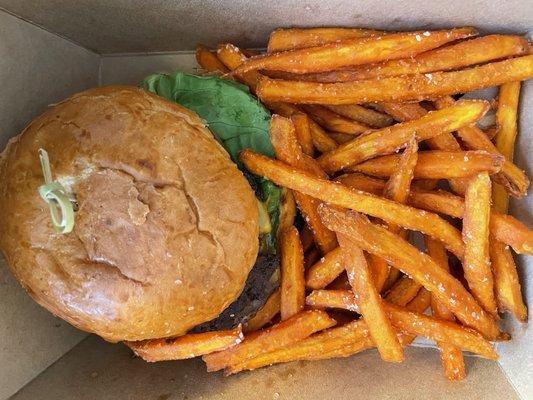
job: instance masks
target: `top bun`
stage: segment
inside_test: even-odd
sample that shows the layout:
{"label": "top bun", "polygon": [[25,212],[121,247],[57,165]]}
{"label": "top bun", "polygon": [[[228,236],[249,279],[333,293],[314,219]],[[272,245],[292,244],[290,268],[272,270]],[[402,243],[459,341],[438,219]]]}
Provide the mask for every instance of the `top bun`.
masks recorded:
{"label": "top bun", "polygon": [[[95,333],[110,341],[150,339],[181,335],[198,324],[211,320],[237,298],[254,263],[258,252],[258,220],[256,200],[249,184],[197,115],[189,110],[135,87],[113,86],[84,91],[54,106],[35,120],[18,136],[12,139],[0,159],[0,246],[12,271],[31,296],[48,310],[83,330]],[[76,196],[78,206],[73,233],[57,234],[52,226],[48,206],[38,195],[38,187],[44,183],[38,156],[39,147],[48,151],[54,179]]]}

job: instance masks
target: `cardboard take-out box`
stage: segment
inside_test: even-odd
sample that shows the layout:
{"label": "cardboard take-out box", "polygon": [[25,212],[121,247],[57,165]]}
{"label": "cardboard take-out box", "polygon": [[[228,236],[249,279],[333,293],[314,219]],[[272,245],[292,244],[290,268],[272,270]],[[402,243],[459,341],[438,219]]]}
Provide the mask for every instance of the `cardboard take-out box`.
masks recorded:
{"label": "cardboard take-out box", "polygon": [[[477,26],[485,32],[512,32],[522,34],[533,28],[533,1],[449,0],[418,1],[350,0],[306,1],[291,0],[255,1],[237,0],[233,1],[51,0],[0,0],[0,148],[49,105],[81,90],[100,85],[119,83],[135,84],[149,73],[178,69],[194,71],[196,64],[191,50],[199,41],[211,47],[222,41],[230,41],[243,46],[262,47],[272,29],[282,26],[356,26],[387,29],[431,29],[466,25]],[[0,399],[116,399],[435,399],[533,399],[533,329],[507,318],[503,321],[513,336],[512,342],[498,344],[499,363],[469,356],[465,359],[469,376],[461,383],[452,383],[444,378],[437,351],[430,347],[411,347],[406,352],[406,361],[399,365],[382,362],[373,350],[349,358],[315,362],[299,362],[271,367],[226,378],[218,373],[208,374],[201,360],[148,364],[137,358],[123,344],[111,344],[73,328],[34,303],[10,274],[5,263],[0,261]],[[515,157],[516,163],[530,173],[533,166],[533,114],[533,81],[524,85],[521,99],[520,132]],[[518,256],[526,301],[533,307],[533,260]],[[512,203],[512,213],[532,227],[533,196]]]}

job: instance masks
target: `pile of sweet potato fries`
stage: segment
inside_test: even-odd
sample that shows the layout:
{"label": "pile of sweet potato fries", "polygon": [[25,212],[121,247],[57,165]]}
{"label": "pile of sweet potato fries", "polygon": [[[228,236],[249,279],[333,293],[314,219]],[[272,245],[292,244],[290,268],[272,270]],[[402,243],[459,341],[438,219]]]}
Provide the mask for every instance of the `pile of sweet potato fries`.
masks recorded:
{"label": "pile of sweet potato fries", "polygon": [[[278,243],[281,254],[281,287],[246,325],[232,331],[191,334],[178,338],[129,343],[136,353],[150,361],[187,358],[203,355],[209,371],[223,370],[228,374],[283,362],[348,356],[375,347],[385,361],[402,362],[404,349],[419,335],[437,343],[446,377],[458,381],[466,376],[462,350],[491,359],[498,358],[490,341],[510,339],[498,326],[499,314],[506,311],[523,323],[528,317],[512,252],[533,255],[533,231],[508,214],[509,197],[525,197],[530,180],[513,162],[521,81],[533,77],[533,57],[529,41],[513,34],[478,37],[475,28],[411,32],[392,32],[343,28],[310,29],[278,29],[271,34],[266,53],[262,54],[221,43],[215,53],[199,45],[196,59],[205,71],[244,83],[272,111],[271,138],[277,160],[246,150],[239,156],[248,170],[286,188]],[[499,85],[498,101],[458,99],[462,93]],[[495,109],[495,125],[483,130],[475,124],[491,109]],[[297,207],[306,224],[299,232],[293,225]],[[424,251],[412,244],[415,231],[423,237]]]}

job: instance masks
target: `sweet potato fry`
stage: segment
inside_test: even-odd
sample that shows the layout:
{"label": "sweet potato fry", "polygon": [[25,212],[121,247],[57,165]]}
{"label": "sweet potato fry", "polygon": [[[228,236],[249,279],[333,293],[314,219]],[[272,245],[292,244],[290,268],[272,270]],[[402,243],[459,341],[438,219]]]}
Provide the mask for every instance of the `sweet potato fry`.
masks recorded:
{"label": "sweet potato fry", "polygon": [[[320,259],[307,270],[306,286],[310,289],[322,289],[331,284],[344,272],[344,265],[342,261],[342,254],[338,246]],[[389,267],[386,261],[372,254],[365,253],[365,257],[369,266],[374,284],[379,293],[382,289],[388,276]]]}
{"label": "sweet potato fry", "polygon": [[373,340],[377,347],[382,359],[386,361],[397,362],[403,361],[403,351],[390,322],[383,307],[382,300],[374,285],[369,268],[362,250],[348,237],[337,231],[337,236],[343,256],[343,260],[349,281],[358,304],[360,312],[365,320]]}
{"label": "sweet potato fry", "polygon": [[[347,357],[373,347],[374,343],[370,338],[367,326],[364,320],[360,319],[339,327],[329,329],[311,336],[296,343],[275,351],[261,355],[232,366],[226,369],[226,373],[235,373],[244,370],[254,369],[278,363],[300,360],[317,360],[335,357]],[[408,304],[407,310],[417,313],[421,313],[429,306],[430,296],[423,288],[415,299]],[[405,346],[409,345],[417,335],[398,334],[401,343]]]}
{"label": "sweet potato fry", "polygon": [[288,28],[274,30],[271,34],[268,43],[267,52],[276,52],[317,46],[349,39],[363,38],[387,34],[383,31],[367,29],[357,28]]}
{"label": "sweet potato fry", "polygon": [[281,232],[286,229],[293,225],[296,214],[296,205],[294,197],[292,191],[288,189],[284,189],[281,200],[279,228]]}
{"label": "sweet potato fry", "polygon": [[387,308],[392,324],[400,330],[409,334],[414,334],[418,336],[422,336],[440,343],[448,343],[470,352],[495,361],[498,357],[491,343],[486,340],[477,332],[452,322],[438,319],[422,314],[406,311],[400,307],[388,303]]}
{"label": "sweet potato fry", "polygon": [[281,301],[280,305],[281,321],[286,320],[303,310],[305,302],[304,262],[304,255],[298,232],[294,226],[290,226],[281,232],[282,238],[280,243],[281,251]]}
{"label": "sweet potato fry", "polygon": [[315,247],[314,247],[305,253],[304,257],[304,261],[305,269],[307,269],[316,263],[321,257],[321,252]]}
{"label": "sweet potato fry", "polygon": [[328,253],[308,269],[306,275],[306,286],[311,289],[323,289],[337,278],[344,270],[344,264],[342,260],[342,254],[341,249],[338,247]]}
{"label": "sweet potato fry", "polygon": [[357,137],[353,140],[344,144],[333,150],[322,155],[319,159],[319,163],[327,173],[332,173],[352,165],[380,155],[392,154],[398,149],[404,147],[415,131],[418,142],[445,132],[450,132],[476,121],[488,110],[488,102],[473,100],[464,100],[446,109],[430,112],[418,119],[378,130],[371,133]]}
{"label": "sweet potato fry", "polygon": [[[309,269],[307,273],[307,286],[312,289],[320,289],[325,287],[329,284],[344,270],[339,258],[341,257],[339,249],[335,249],[329,253],[323,258]],[[384,284],[385,275],[388,269],[386,262],[378,257],[371,255],[369,258],[369,264],[372,270],[375,284],[378,289],[382,288]],[[376,193],[381,193],[383,189],[384,183],[382,182],[377,182],[377,189]],[[376,181],[371,178],[363,177],[365,180]],[[359,174],[352,174],[346,177],[355,177]],[[365,188],[368,191],[373,192],[372,191]]]}
{"label": "sweet potato fry", "polygon": [[291,116],[291,120],[294,126],[297,140],[305,154],[313,158],[314,152],[313,140],[312,138],[309,121],[309,117],[303,113],[296,113]]}
{"label": "sweet potato fry", "polygon": [[310,228],[306,225],[305,224],[300,233],[300,237],[304,252],[304,253],[311,249],[314,245],[314,238]]}
{"label": "sweet potato fry", "polygon": [[[398,164],[392,173],[383,190],[384,197],[404,205],[409,194],[414,174],[414,170],[417,164],[418,156],[418,144],[414,134],[404,151],[400,157]],[[399,271],[391,266],[389,270],[389,275],[385,284],[385,288],[389,288],[399,277]],[[405,238],[407,231],[403,230],[397,225],[388,223],[388,228],[391,232],[398,233]]]}
{"label": "sweet potato fry", "polygon": [[460,69],[460,68],[519,55],[525,55],[529,53],[531,48],[526,39],[520,36],[506,35],[490,35],[483,37],[477,38],[442,47],[437,49],[422,53],[412,58],[388,61],[358,66],[354,66],[333,71],[302,74],[297,74],[279,71],[269,71],[266,76],[279,79],[329,83],[355,81],[365,79],[374,79],[408,74],[423,73]]}
{"label": "sweet potato fry", "polygon": [[[440,351],[441,359],[445,372],[446,377],[450,380],[462,380],[466,376],[463,356],[460,348],[445,342],[437,342]],[[425,241],[428,254],[432,257],[439,266],[449,272],[448,260],[445,248],[438,242],[426,236]],[[435,296],[432,296],[431,303],[432,310],[435,317],[445,320],[454,321],[455,319],[453,313],[440,303]]]}
{"label": "sweet potato fry", "polygon": [[229,72],[228,68],[221,62],[217,56],[202,45],[198,45],[196,49],[196,58],[198,63],[205,71],[209,72],[213,72],[217,71],[223,73]]}
{"label": "sweet potato fry", "polygon": [[[245,61],[247,57],[240,49],[232,44],[226,43],[228,44],[220,44],[217,49],[217,54],[218,58],[228,69],[232,71]],[[256,70],[241,74],[235,74],[236,79],[249,87],[252,93],[255,93],[257,85],[261,76]]]}
{"label": "sweet potato fry", "polygon": [[437,72],[426,74],[405,75],[380,79],[334,83],[327,83],[275,80],[265,77],[261,79],[257,88],[258,96],[264,101],[269,102],[280,101],[294,103],[332,105],[355,104],[378,102],[418,101],[435,98],[441,96],[467,92],[502,84],[508,82],[524,80],[533,77],[533,54],[457,71],[443,72]]}
{"label": "sweet potato fry", "polygon": [[[495,144],[498,151],[508,160],[512,162],[514,150],[514,145],[517,134],[517,122],[518,106],[521,86],[520,82],[511,82],[501,85],[498,100],[498,107],[496,113],[496,122],[498,127],[495,139]],[[505,188],[496,183],[493,187],[494,196],[493,201],[494,208],[498,211],[506,213],[508,209],[509,197]]]}
{"label": "sweet potato fry", "polygon": [[413,180],[411,185],[412,189],[419,190],[435,190],[438,185],[439,181],[438,179],[416,179],[414,180]]}
{"label": "sweet potato fry", "polygon": [[362,124],[344,117],[336,113],[325,107],[317,105],[304,105],[302,107],[305,112],[320,125],[326,129],[331,131],[353,135],[357,135],[370,129],[368,126]]}
{"label": "sweet potato fry", "polygon": [[[504,187],[510,195],[518,198],[522,198],[526,195],[530,183],[529,179],[523,170],[522,170],[509,160],[507,158],[503,163],[501,172],[495,175],[493,179]],[[500,154],[489,139],[486,136],[482,130],[475,126],[469,126],[458,130],[457,132],[467,147],[476,150],[482,150],[496,154]]]}
{"label": "sweet potato fry", "polygon": [[[414,177],[418,179],[444,179],[470,177],[476,175],[480,172],[487,172],[491,174],[499,172],[504,162],[504,157],[499,155],[493,154],[483,151],[461,151],[457,152],[447,151],[426,151],[418,153],[418,160],[414,169]],[[361,172],[365,174],[382,178],[387,178],[391,176],[398,167],[402,156],[395,154],[372,159],[348,168],[349,171]]]}
{"label": "sweet potato fry", "polygon": [[445,134],[438,135],[426,140],[426,142],[430,148],[434,150],[451,151],[460,151],[462,150],[460,145],[453,135],[454,134],[448,133],[443,133]]}
{"label": "sweet potato fry", "polygon": [[[510,249],[502,243],[492,239],[490,250],[491,262],[494,275],[494,281],[496,300],[501,309],[512,312],[518,320],[524,322],[527,318],[527,309],[523,301],[516,266]],[[497,124],[496,147],[510,162],[513,158],[514,144],[517,133],[517,117],[520,88],[520,82],[511,82],[501,86],[499,96],[498,107],[496,115]],[[495,210],[507,214],[509,199],[507,190],[495,182],[493,188],[493,206]]]}
{"label": "sweet potato fry", "polygon": [[192,358],[227,349],[240,343],[243,339],[241,327],[240,325],[233,330],[188,334],[175,338],[153,339],[135,342],[125,342],[138,356],[149,362],[185,359]]}
{"label": "sweet potato fry", "polygon": [[465,243],[465,255],[463,259],[463,270],[470,290],[479,303],[485,310],[494,315],[498,313],[494,296],[494,280],[490,266],[489,245],[489,230],[491,187],[490,178],[488,174],[484,172],[473,177],[466,190],[465,199],[465,212],[463,216],[463,240]]}
{"label": "sweet potato fry", "polygon": [[[529,184],[529,180],[525,173],[521,170],[508,159],[506,159],[503,164],[501,173],[494,176],[494,180],[504,186],[510,194],[516,197],[522,197],[526,195]],[[475,150],[483,150],[495,154],[501,154],[496,147],[484,133],[483,131],[474,125],[461,127],[457,132],[465,145],[469,148]],[[435,101],[436,108],[444,108],[454,104],[454,100],[449,95]]]}
{"label": "sweet potato fry", "polygon": [[[419,313],[424,313],[426,309],[430,306],[431,293],[422,287],[419,291],[415,298],[408,303],[406,307],[408,311]],[[403,346],[408,346],[416,339],[416,335],[401,333],[399,336],[401,342]]]}
{"label": "sweet potato fry", "polygon": [[328,136],[332,138],[336,142],[339,144],[343,144],[352,140],[353,140],[354,136],[353,135],[336,132],[328,132]]}
{"label": "sweet potato fry", "polygon": [[509,160],[513,160],[514,145],[517,134],[517,126],[518,112],[521,83],[519,82],[510,82],[501,86],[500,89],[498,99],[498,107],[496,113],[496,121],[498,128],[495,140],[497,149]]}
{"label": "sweet potato fry", "polygon": [[383,191],[386,184],[386,181],[372,177],[367,176],[361,173],[348,173],[338,176],[336,179],[336,181],[350,188],[370,193],[376,195],[381,195]]}
{"label": "sweet potato fry", "polygon": [[473,36],[478,33],[472,28],[460,28],[451,30],[433,31],[429,36],[419,32],[407,32],[390,34],[382,36],[364,38],[348,39],[342,41],[309,48],[291,50],[252,57],[235,70],[238,74],[252,70],[271,70],[303,73],[329,71],[349,66],[358,65],[387,60],[411,57],[422,52],[436,48],[452,41]]}
{"label": "sweet potato fry", "polygon": [[352,71],[351,80],[372,79],[409,74],[426,73],[438,71],[456,70],[468,66],[482,64],[490,61],[503,59],[514,56],[528,54],[531,48],[529,42],[524,37],[511,35],[490,35],[476,38],[443,47],[420,54],[415,57],[398,60],[394,60],[373,64],[361,66]]}
{"label": "sweet potato fry", "polygon": [[[511,247],[519,254],[533,254],[533,232],[522,223],[512,216],[503,214],[493,210],[491,213],[490,224],[490,230],[495,239]],[[422,191],[414,189],[410,192],[408,204],[414,207],[425,210],[443,214],[457,218],[462,218],[464,213],[464,200],[460,197],[444,191],[439,190],[435,191]],[[378,194],[382,191],[385,185],[384,181],[379,179],[368,177],[362,174],[353,173],[340,176],[336,180],[348,187],[357,190],[361,190],[369,193]]]}
{"label": "sweet potato fry", "polygon": [[[404,122],[420,118],[427,113],[427,110],[425,109],[417,103],[380,103],[378,107],[399,121]],[[460,151],[462,150],[460,145],[455,138],[452,133],[442,133],[426,140],[426,142],[431,149],[447,151]],[[467,182],[463,179],[449,179],[448,181],[452,190],[456,193],[463,195],[466,189]]]}
{"label": "sweet potato fry", "polygon": [[[391,171],[390,177],[383,190],[384,197],[385,197],[399,203],[404,204],[408,197],[410,190],[411,183],[413,179],[415,170],[418,162],[418,143],[414,135],[408,143],[404,151],[400,156],[397,163]],[[395,227],[393,230],[397,230]]]}
{"label": "sweet potato fry", "polygon": [[[461,326],[453,322],[440,320],[420,313],[414,312],[393,304],[385,302],[384,307],[394,326],[406,333],[425,337],[440,342],[451,343],[463,349],[490,359],[497,359],[497,355],[494,350],[491,344],[487,341],[478,333],[470,329]],[[327,308],[332,307],[350,309],[348,310],[355,311],[359,310],[358,300],[355,298],[354,294],[349,291],[317,290],[308,295],[306,299],[306,303],[311,306],[321,308]]]}
{"label": "sweet potato fry", "polygon": [[[218,47],[218,55],[225,65],[232,70],[238,67],[243,61],[247,59],[245,55],[236,46],[229,44],[225,44]],[[314,146],[321,152],[329,151],[337,147],[337,143],[327,135],[325,131],[315,122],[311,120],[309,123],[309,128]],[[250,71],[243,74],[236,74],[236,78],[243,83],[250,87],[250,89],[254,94],[258,82],[261,75],[256,71]],[[271,110],[288,118],[295,114],[301,114],[300,110],[293,106],[288,104],[278,103],[268,105]]]}
{"label": "sweet potato fry", "polygon": [[326,329],[335,325],[335,321],[328,316],[326,312],[315,310],[304,311],[267,329],[249,334],[244,339],[239,345],[224,351],[209,354],[203,357],[203,359],[207,366],[208,371],[217,371],[255,356],[275,350],[303,339],[311,335],[312,333]]}
{"label": "sweet potato fry", "polygon": [[261,50],[257,49],[246,48],[241,50],[243,54],[247,57],[250,57],[259,55],[263,52]]}
{"label": "sweet potato fry", "polygon": [[[273,115],[271,125],[271,140],[276,153],[277,158],[294,166],[302,169],[322,178],[327,177],[324,173],[312,158],[304,154],[297,141],[295,130],[291,120],[277,115]],[[337,246],[335,234],[324,227],[317,212],[319,201],[313,198],[299,192],[295,192],[294,195],[300,209],[315,238],[315,242],[323,254],[325,254]]]}
{"label": "sweet potato fry", "polygon": [[406,307],[409,311],[417,313],[424,313],[430,305],[431,298],[431,294],[429,291],[422,287],[414,299],[409,302]]}
{"label": "sweet potato fry", "polygon": [[371,272],[372,279],[378,293],[382,291],[389,274],[389,267],[386,261],[380,257],[373,254],[365,253],[365,256]]}
{"label": "sweet potato fry", "polygon": [[[382,290],[388,291],[395,284],[401,279],[401,272],[396,268],[392,266],[389,266],[389,273],[386,280],[383,285]],[[400,229],[397,225],[392,224],[388,224],[388,229],[392,232],[397,234],[403,239],[407,241],[408,231],[404,229]]]}
{"label": "sweet potato fry", "polygon": [[391,288],[387,294],[385,298],[387,302],[401,306],[405,306],[416,297],[422,286],[417,282],[407,276],[404,276],[396,282]]}
{"label": "sweet potato fry", "polygon": [[[460,145],[455,137],[452,133],[443,133],[443,134],[435,136],[425,141],[429,148],[435,150],[439,150],[448,152],[461,151],[462,149]],[[468,179],[462,178],[449,178],[448,182],[453,192],[460,195],[464,196],[468,182]],[[432,190],[435,188],[430,188],[427,190]],[[502,163],[506,161],[503,159]]]}
{"label": "sweet potato fry", "polygon": [[313,143],[317,150],[323,153],[324,152],[330,151],[334,149],[338,146],[337,142],[328,136],[328,135],[321,126],[314,121],[310,119],[309,121],[309,125]]}
{"label": "sweet potato fry", "polygon": [[[393,285],[401,279],[401,271],[391,266],[389,268],[389,273],[385,282],[383,286],[382,291],[386,292],[391,289]],[[400,230],[399,232],[400,236],[406,230]]]}
{"label": "sweet potato fry", "polygon": [[243,325],[243,332],[246,333],[252,332],[258,330],[262,328],[272,320],[280,311],[281,294],[281,290],[278,288],[275,292],[271,294],[262,308],[249,320]]}
{"label": "sweet potato fry", "polygon": [[220,43],[217,48],[217,56],[226,67],[231,71],[235,69],[243,62],[248,58],[240,48],[230,43]]}
{"label": "sweet potato fry", "polygon": [[[427,114],[428,111],[417,103],[379,103],[377,107],[390,115],[398,121],[405,122],[417,119]],[[461,151],[461,147],[455,138],[451,133],[444,133],[428,139],[426,141],[430,148],[437,150],[450,151]]]}
{"label": "sweet potato fry", "polygon": [[358,69],[358,66],[352,66],[331,71],[306,73],[297,73],[282,71],[277,71],[263,70],[262,73],[269,78],[293,81],[318,82],[329,83],[352,81],[353,72]]}
{"label": "sweet potato fry", "polygon": [[350,105],[327,106],[328,109],[340,115],[374,128],[383,128],[393,124],[393,119],[384,113],[358,105],[354,104]]}
{"label": "sweet potato fry", "polygon": [[363,249],[386,259],[389,263],[408,275],[421,284],[433,294],[444,304],[465,324],[479,331],[488,339],[494,339],[498,337],[499,333],[498,327],[494,320],[480,307],[469,292],[452,276],[437,265],[433,259],[420,251],[397,235],[380,226],[372,224],[367,218],[360,214],[352,211],[340,211],[324,205],[320,209],[320,213],[325,223],[329,228],[346,234]]}
{"label": "sweet potato fry", "polygon": [[407,206],[360,191],[352,190],[341,184],[317,178],[302,170],[293,168],[284,163],[261,155],[249,150],[245,150],[240,153],[240,159],[251,172],[271,180],[277,184],[308,195],[337,206],[348,208],[382,219],[390,223],[394,223],[408,229],[420,231],[441,240],[451,252],[462,258],[464,247],[460,234],[455,228],[434,214],[423,212]]}
{"label": "sweet potato fry", "polygon": [[[533,255],[533,232],[522,223],[512,216],[503,214],[493,210],[490,217],[490,230],[495,239],[504,243],[512,247],[517,253]],[[415,191],[411,191],[408,204],[414,207],[425,210],[443,214],[458,218],[463,218],[465,208],[463,199],[450,193],[442,191],[433,191],[429,192]]]}
{"label": "sweet potato fry", "polygon": [[510,249],[503,243],[496,240],[491,240],[490,252],[491,262],[494,275],[494,279],[495,293],[498,305],[501,309],[511,312],[520,322],[526,322],[527,318],[527,309],[524,303],[520,284],[516,266]]}
{"label": "sweet potato fry", "polygon": [[273,114],[271,122],[271,139],[278,159],[290,165],[301,169],[315,176],[324,179],[328,177],[314,159],[304,154],[302,147],[298,143],[294,126],[290,119]]}
{"label": "sweet potato fry", "polygon": [[491,126],[487,128],[483,130],[483,131],[488,138],[488,139],[492,141],[495,137],[497,132],[497,127],[495,126]]}
{"label": "sweet potato fry", "polygon": [[340,276],[335,279],[332,283],[327,286],[327,289],[351,290],[351,286],[348,280],[348,278],[345,272],[345,271],[342,272]]}
{"label": "sweet potato fry", "polygon": [[384,112],[391,116],[397,121],[401,122],[405,122],[413,120],[418,119],[427,114],[428,111],[418,103],[407,103],[385,102],[377,103],[375,105],[379,110]]}
{"label": "sweet potato fry", "polygon": [[[333,139],[329,137],[325,131],[314,121],[310,119],[309,122],[309,126],[314,146],[315,146],[318,151],[322,152],[326,152],[336,148],[337,144]],[[281,115],[289,119],[293,114],[302,112],[298,108],[290,104],[280,103],[271,103],[266,105],[271,111]]]}
{"label": "sweet potato fry", "polygon": [[[441,243],[437,241],[430,237],[425,236],[424,239],[425,245],[427,250],[427,254],[434,259],[438,266],[446,271],[449,271],[449,266],[447,253],[445,248],[441,244]],[[432,296],[432,304],[434,304],[437,300],[435,296]],[[448,310],[448,317],[451,315]]]}
{"label": "sweet potato fry", "polygon": [[[313,335],[294,344],[285,347],[285,348],[261,355],[232,366],[226,370],[229,373],[235,373],[247,369],[254,369],[273,364],[278,363],[300,360],[317,360],[335,357],[347,357],[375,346],[369,335],[368,329],[364,320],[360,319],[339,327],[332,328]],[[407,307],[408,310],[417,313],[422,313],[429,305],[430,295],[423,289]],[[416,335],[411,335],[399,334],[398,337],[403,345],[407,346],[415,339]]]}
{"label": "sweet potato fry", "polygon": [[360,312],[354,293],[350,290],[313,290],[306,298],[306,305],[315,308],[321,309],[334,308],[343,309],[354,312]]}
{"label": "sweet potato fry", "polygon": [[277,350],[254,357],[232,365],[226,369],[226,373],[233,374],[245,370],[251,370],[274,364],[299,360],[315,360],[326,359],[336,357],[346,357],[370,348],[374,347],[374,343],[370,337],[366,323],[362,320],[358,320],[339,327],[332,328],[313,335],[298,342]]}

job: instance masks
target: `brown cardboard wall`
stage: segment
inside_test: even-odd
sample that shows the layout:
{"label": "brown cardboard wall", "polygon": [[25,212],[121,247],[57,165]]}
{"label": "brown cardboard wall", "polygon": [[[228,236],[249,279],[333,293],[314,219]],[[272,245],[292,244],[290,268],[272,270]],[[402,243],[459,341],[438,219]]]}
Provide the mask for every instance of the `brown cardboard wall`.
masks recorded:
{"label": "brown cardboard wall", "polygon": [[533,27],[533,2],[529,0],[506,0],[502,1],[484,0],[438,0],[424,1],[402,0],[329,0],[325,1],[309,0],[192,0],[188,1],[172,0],[76,0],[50,0],[37,2],[30,0],[0,0],[0,6],[20,16],[100,53],[119,53],[190,50],[199,42],[214,46],[220,40],[236,41],[245,46],[261,46],[272,29],[282,26],[317,26],[340,25],[397,29],[448,27],[460,25],[472,25],[492,31],[509,30],[516,32],[524,32]]}
{"label": "brown cardboard wall", "polygon": [[[517,257],[525,301],[529,309],[530,320],[529,324],[520,324],[511,318],[507,318],[505,322],[512,335],[512,340],[508,343],[502,343],[498,348],[502,368],[511,382],[524,399],[533,399],[533,331],[531,317],[533,310],[533,257],[521,256]],[[530,177],[533,172],[533,113],[533,81],[530,80],[522,85],[521,110],[519,125],[519,133],[514,157],[516,164],[525,169]],[[529,195],[523,200],[511,200],[511,213],[531,228],[533,224],[533,196],[530,188]]]}
{"label": "brown cardboard wall", "polygon": [[[30,120],[44,110],[48,104],[58,101],[75,92],[98,84],[98,73],[99,57],[92,53],[41,29],[0,11],[0,86],[2,90],[0,97],[0,149],[4,148],[5,144],[9,138],[19,133]],[[6,398],[38,374],[86,336],[41,308],[28,296],[11,274],[0,255],[0,399]]]}
{"label": "brown cardboard wall", "polygon": [[406,362],[400,364],[382,362],[376,351],[368,351],[352,357],[314,362],[296,362],[226,377],[219,373],[207,373],[203,362],[198,359],[173,362],[147,363],[132,356],[132,352],[122,344],[112,345],[92,335],[19,392],[12,400],[71,400],[241,400],[466,400],[520,400],[496,363],[475,357],[467,357],[468,379],[462,382],[450,382],[443,376],[437,349],[412,347],[406,351]]}
{"label": "brown cardboard wall", "polygon": [[[130,353],[120,345],[113,346],[91,336],[18,393],[18,399],[95,398],[142,398],[181,399],[188,395],[190,399],[267,398],[315,398],[355,398],[514,399],[514,386],[525,400],[533,397],[533,386],[530,372],[533,367],[532,330],[516,324],[510,324],[514,337],[512,342],[500,346],[502,371],[497,364],[469,358],[469,377],[464,383],[455,384],[444,381],[435,352],[429,349],[411,349],[408,365],[396,366],[384,364],[371,352],[345,360],[283,366],[247,374],[227,380],[216,374],[207,375],[200,362],[146,364],[130,358]],[[88,47],[104,53],[142,52],[191,49],[199,40],[213,46],[220,40],[233,40],[242,45],[262,45],[272,27],[296,25],[354,25],[386,28],[433,27],[469,24],[495,31],[503,30],[521,32],[533,27],[533,2],[513,0],[494,2],[489,0],[420,2],[416,1],[276,1],[272,2],[240,1],[156,1],[50,0],[37,6],[30,0],[0,0],[0,5]],[[98,85],[99,56],[0,12],[0,80],[3,90],[0,100],[0,146],[50,103],[84,88]],[[32,302],[13,280],[2,263],[0,273],[0,399],[13,392],[78,342],[83,336],[52,317]],[[192,56],[181,53],[102,58],[101,83],[136,83],[148,73],[181,67],[187,70],[195,68]],[[523,111],[517,163],[532,172],[531,114]],[[521,258],[528,304],[533,305],[531,259]],[[531,213],[533,201],[531,197],[513,205],[516,214],[532,227]],[[529,83],[523,109],[531,111],[533,103],[533,87]]]}

